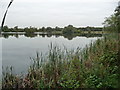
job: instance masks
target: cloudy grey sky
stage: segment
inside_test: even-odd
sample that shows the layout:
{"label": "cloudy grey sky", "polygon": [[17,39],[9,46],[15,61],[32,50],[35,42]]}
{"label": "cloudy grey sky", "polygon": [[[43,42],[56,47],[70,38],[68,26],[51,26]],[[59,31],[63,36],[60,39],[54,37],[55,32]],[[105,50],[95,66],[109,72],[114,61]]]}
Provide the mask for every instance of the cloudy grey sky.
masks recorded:
{"label": "cloudy grey sky", "polygon": [[[102,22],[104,21],[104,18],[110,16],[112,13],[113,15],[114,10],[116,7],[119,0],[14,0],[14,1],[9,9],[9,11],[7,15],[5,25],[7,25],[10,27],[18,26],[20,27],[24,27],[31,26],[40,27],[45,26],[45,27],[49,26],[53,27],[57,26],[61,27],[71,24],[77,27],[84,26],[102,26]],[[9,0],[0,0],[0,23],[2,20],[2,18],[9,2],[11,1]]]}

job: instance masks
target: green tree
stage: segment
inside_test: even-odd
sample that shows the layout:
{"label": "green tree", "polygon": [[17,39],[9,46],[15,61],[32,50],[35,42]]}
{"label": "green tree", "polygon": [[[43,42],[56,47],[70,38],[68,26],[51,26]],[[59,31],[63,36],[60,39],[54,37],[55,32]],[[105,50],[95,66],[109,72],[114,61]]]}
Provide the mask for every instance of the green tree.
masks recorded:
{"label": "green tree", "polygon": [[8,26],[4,26],[3,28],[3,32],[9,32],[9,30]]}
{"label": "green tree", "polygon": [[15,26],[14,29],[15,32],[18,32],[18,26]]}
{"label": "green tree", "polygon": [[115,10],[115,15],[117,18],[117,29],[119,33],[120,31],[120,2],[119,0],[117,8]]}
{"label": "green tree", "polygon": [[42,27],[41,30],[43,32],[45,32],[45,27]]}
{"label": "green tree", "polygon": [[107,17],[103,24],[104,26],[104,30],[109,31],[116,32],[120,32],[120,1],[119,3],[116,9],[115,8],[115,13],[109,17]]}
{"label": "green tree", "polygon": [[55,29],[55,31],[61,31],[61,28],[60,28],[56,26]]}
{"label": "green tree", "polygon": [[52,32],[52,28],[51,27],[47,27],[46,30],[48,32]]}
{"label": "green tree", "polygon": [[107,17],[103,24],[104,24],[105,29],[103,30],[110,31],[117,31],[117,17],[114,15],[109,16],[111,17]]}
{"label": "green tree", "polygon": [[66,27],[64,27],[63,32],[63,34],[72,34],[77,30],[74,26],[73,28],[73,25],[69,25]]}

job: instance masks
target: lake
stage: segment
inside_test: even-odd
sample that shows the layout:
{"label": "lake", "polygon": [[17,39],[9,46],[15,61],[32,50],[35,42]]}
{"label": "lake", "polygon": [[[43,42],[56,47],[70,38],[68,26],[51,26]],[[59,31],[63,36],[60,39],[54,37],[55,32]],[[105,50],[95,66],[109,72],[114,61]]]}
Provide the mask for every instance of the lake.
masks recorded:
{"label": "lake", "polygon": [[[58,36],[54,35],[37,35],[29,37],[25,35],[11,35],[5,36],[5,35],[0,37],[0,43],[2,43],[2,47],[3,48],[0,48],[2,51],[2,60],[1,58],[3,68],[5,69],[8,66],[13,66],[14,68],[14,72],[18,74],[22,73],[20,72],[25,73],[28,69],[28,68],[32,62],[33,61],[29,58],[32,57],[32,58],[36,57],[36,52],[42,52],[45,56],[47,52],[49,47],[48,47],[50,44],[51,43],[54,45],[60,46],[61,48],[65,46],[68,50],[75,49],[78,47],[83,48],[87,45],[91,43],[92,42],[93,42],[99,38],[101,37],[99,36],[93,37],[79,36],[71,37],[73,38],[57,35]],[[2,42],[1,41],[2,39]]]}

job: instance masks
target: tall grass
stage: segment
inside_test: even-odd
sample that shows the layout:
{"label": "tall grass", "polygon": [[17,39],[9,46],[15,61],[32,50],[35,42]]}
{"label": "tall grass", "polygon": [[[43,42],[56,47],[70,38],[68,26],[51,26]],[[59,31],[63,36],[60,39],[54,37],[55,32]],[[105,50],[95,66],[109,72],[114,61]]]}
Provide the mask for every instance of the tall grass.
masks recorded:
{"label": "tall grass", "polygon": [[8,72],[4,73],[3,74],[3,82],[2,87],[5,88],[17,88],[15,89],[22,88],[33,88],[37,89],[44,88],[117,88],[119,87],[118,82],[118,75],[119,77],[118,70],[118,66],[119,68],[118,61],[118,47],[119,49],[118,40],[115,34],[111,36],[104,36],[104,38],[100,39],[99,38],[96,42],[92,43],[88,46],[81,50],[79,47],[75,50],[68,51],[66,48],[62,49],[58,46],[51,45],[49,46],[50,48],[47,56],[43,56],[41,53],[40,55],[37,51],[37,55],[36,58],[30,58],[33,60],[33,64],[29,67],[28,74],[24,77],[22,77],[15,75],[12,74],[12,67]]}

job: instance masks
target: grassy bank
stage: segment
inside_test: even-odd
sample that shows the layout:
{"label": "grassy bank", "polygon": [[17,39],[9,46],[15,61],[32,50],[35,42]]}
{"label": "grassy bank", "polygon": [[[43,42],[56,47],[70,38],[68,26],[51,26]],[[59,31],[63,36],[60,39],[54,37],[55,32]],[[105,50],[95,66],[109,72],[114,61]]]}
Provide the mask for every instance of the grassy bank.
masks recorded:
{"label": "grassy bank", "polygon": [[42,54],[37,53],[37,54],[36,58],[33,58],[33,64],[29,67],[28,74],[24,77],[16,75],[13,74],[13,68],[7,68],[7,72],[3,72],[3,78],[2,87],[5,88],[17,88],[15,89],[22,88],[34,88],[38,89],[43,88],[118,88],[118,76],[119,78],[118,69],[119,65],[118,58],[118,49],[119,47],[118,42],[119,42],[118,38],[116,34],[111,34],[113,35],[108,35],[103,37],[102,39],[98,39],[96,42],[92,43],[88,46],[85,48],[81,50],[79,47],[75,50],[68,51],[65,47],[64,50],[57,46],[55,46],[51,44],[50,47],[49,51],[47,56],[43,56]]}

